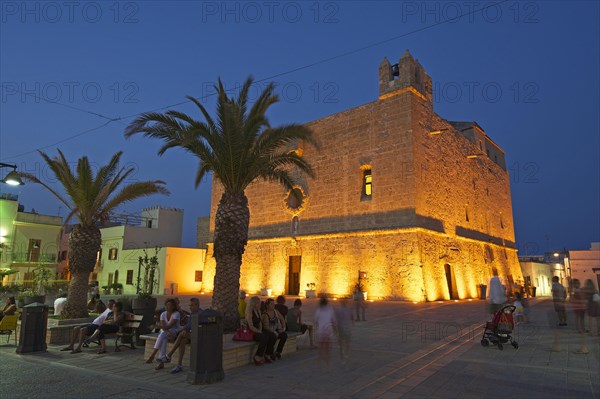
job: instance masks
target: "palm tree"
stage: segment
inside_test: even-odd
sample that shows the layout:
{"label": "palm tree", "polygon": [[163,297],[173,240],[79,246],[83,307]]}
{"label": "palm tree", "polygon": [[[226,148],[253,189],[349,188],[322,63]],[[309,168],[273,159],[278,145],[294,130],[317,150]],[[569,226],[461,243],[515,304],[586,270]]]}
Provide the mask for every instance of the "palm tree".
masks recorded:
{"label": "palm tree", "polygon": [[162,181],[158,180],[132,183],[125,185],[125,181],[130,174],[134,172],[133,168],[119,168],[118,165],[122,152],[115,153],[108,164],[99,168],[95,176],[86,155],[79,159],[74,175],[62,152],[58,150],[58,157],[51,158],[43,152],[39,152],[66,192],[65,197],[34,175],[26,173],[20,173],[23,178],[43,186],[61,201],[70,211],[65,220],[65,225],[75,215],[80,223],[75,225],[69,237],[69,250],[68,259],[71,278],[69,286],[67,302],[61,315],[70,318],[87,317],[87,296],[89,276],[96,263],[97,254],[101,246],[101,236],[99,225],[108,219],[110,213],[119,206],[135,199],[157,193],[169,194]]}
{"label": "palm tree", "polygon": [[249,211],[245,190],[253,181],[260,179],[277,182],[292,190],[295,182],[293,176],[304,173],[314,178],[313,168],[290,147],[302,141],[317,146],[312,131],[306,126],[295,124],[271,127],[265,114],[270,106],[278,101],[278,96],[274,94],[274,84],[268,85],[248,110],[248,93],[253,81],[250,76],[241,89],[238,98],[228,97],[220,79],[215,87],[218,96],[216,104],[216,120],[212,117],[198,100],[190,96],[186,97],[197,106],[204,119],[200,121],[180,112],[172,110],[162,113],[149,112],[141,115],[126,128],[125,137],[140,133],[147,137],[161,139],[164,143],[157,153],[162,156],[169,148],[179,147],[200,159],[195,181],[196,188],[207,173],[211,172],[224,188],[215,216],[214,251],[216,266],[212,306],[223,313],[224,331],[233,331],[238,323],[237,303],[242,256],[248,239]]}

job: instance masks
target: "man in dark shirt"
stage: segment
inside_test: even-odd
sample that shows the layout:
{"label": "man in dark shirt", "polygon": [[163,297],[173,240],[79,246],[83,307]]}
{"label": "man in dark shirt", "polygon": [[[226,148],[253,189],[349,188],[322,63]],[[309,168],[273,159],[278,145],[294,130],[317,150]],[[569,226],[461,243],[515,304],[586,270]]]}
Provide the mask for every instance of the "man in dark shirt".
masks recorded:
{"label": "man in dark shirt", "polygon": [[281,295],[277,297],[276,301],[275,308],[284,318],[284,320],[287,316],[288,311],[288,307],[285,304],[286,298],[282,295]]}

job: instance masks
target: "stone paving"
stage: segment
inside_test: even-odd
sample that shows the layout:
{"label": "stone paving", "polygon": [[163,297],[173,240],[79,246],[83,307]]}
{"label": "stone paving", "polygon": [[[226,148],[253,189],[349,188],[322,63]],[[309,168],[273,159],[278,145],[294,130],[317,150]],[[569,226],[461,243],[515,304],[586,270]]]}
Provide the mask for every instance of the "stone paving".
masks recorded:
{"label": "stone paving", "polygon": [[[13,340],[9,346],[0,338],[0,398],[102,398],[113,397],[142,398],[174,397],[229,398],[473,398],[489,397],[518,398],[600,398],[600,337],[586,333],[589,355],[574,354],[579,348],[580,338],[571,325],[560,329],[556,328],[551,301],[534,298],[531,309],[531,322],[517,327],[513,335],[520,345],[517,351],[508,344],[502,352],[495,347],[484,348],[480,344],[483,324],[487,318],[483,301],[452,301],[418,304],[394,302],[375,302],[368,305],[366,322],[354,323],[351,359],[344,365],[334,344],[329,365],[319,361],[318,349],[301,348],[298,352],[270,365],[242,367],[228,372],[222,382],[210,385],[190,385],[185,382],[187,370],[174,376],[169,373],[171,365],[167,364],[164,370],[155,371],[154,366],[143,363],[143,348],[98,356],[93,348],[85,349],[83,353],[74,355],[59,351],[60,346],[50,346],[47,352],[24,355],[16,354]],[[316,300],[305,300],[303,309],[306,321],[310,320],[316,306]],[[202,298],[205,305],[210,300]]]}

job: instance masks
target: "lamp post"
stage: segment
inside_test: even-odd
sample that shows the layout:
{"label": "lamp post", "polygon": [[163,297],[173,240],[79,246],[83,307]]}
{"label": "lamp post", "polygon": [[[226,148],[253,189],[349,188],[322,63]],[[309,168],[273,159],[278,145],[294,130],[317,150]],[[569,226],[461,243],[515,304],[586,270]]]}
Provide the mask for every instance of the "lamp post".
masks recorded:
{"label": "lamp post", "polygon": [[0,168],[4,168],[5,167],[14,169],[6,175],[4,179],[0,180],[0,182],[13,186],[24,185],[24,183],[21,178],[19,174],[16,172],[17,166],[13,164],[3,163],[0,162]]}

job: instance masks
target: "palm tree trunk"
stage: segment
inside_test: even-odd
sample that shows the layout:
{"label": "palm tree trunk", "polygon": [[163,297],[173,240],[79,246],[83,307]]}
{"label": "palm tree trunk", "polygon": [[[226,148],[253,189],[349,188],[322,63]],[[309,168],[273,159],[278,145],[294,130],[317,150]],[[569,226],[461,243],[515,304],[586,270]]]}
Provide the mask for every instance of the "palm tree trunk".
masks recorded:
{"label": "palm tree trunk", "polygon": [[86,226],[76,225],[69,236],[69,248],[68,265],[71,276],[71,280],[69,286],[67,301],[62,313],[63,317],[70,318],[79,318],[88,316],[87,303],[87,297],[89,276],[95,265],[97,257],[97,253],[101,245],[101,237],[100,230],[95,226]]}
{"label": "palm tree trunk", "polygon": [[215,218],[214,253],[216,264],[212,307],[223,314],[224,332],[233,332],[239,323],[239,315],[237,311],[237,301],[239,289],[240,269],[243,255],[248,238],[249,214],[248,202],[245,194],[234,194],[226,192],[222,195]]}

